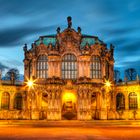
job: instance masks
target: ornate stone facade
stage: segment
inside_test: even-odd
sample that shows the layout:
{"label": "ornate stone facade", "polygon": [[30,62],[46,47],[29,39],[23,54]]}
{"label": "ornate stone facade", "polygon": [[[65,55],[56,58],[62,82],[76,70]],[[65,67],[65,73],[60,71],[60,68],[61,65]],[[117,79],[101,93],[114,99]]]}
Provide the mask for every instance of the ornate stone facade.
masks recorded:
{"label": "ornate stone facade", "polygon": [[[139,112],[140,105],[139,98],[140,90],[139,81],[129,84],[123,83],[119,85],[114,84],[114,48],[111,44],[109,50],[106,45],[106,44],[97,37],[82,34],[79,26],[76,32],[72,27],[71,17],[68,17],[68,27],[62,33],[59,26],[57,29],[57,35],[42,36],[32,44],[31,49],[28,49],[26,43],[24,47],[24,53],[25,57],[24,62],[24,76],[25,82],[21,85],[14,85],[12,86],[1,81],[0,90],[0,119],[37,119],[56,120],[71,119],[84,120],[107,119],[140,119],[140,110]],[[32,88],[30,88],[25,84],[32,78],[35,82]],[[105,83],[106,80],[110,81],[111,85],[107,86]],[[134,93],[130,96],[128,95]]]}

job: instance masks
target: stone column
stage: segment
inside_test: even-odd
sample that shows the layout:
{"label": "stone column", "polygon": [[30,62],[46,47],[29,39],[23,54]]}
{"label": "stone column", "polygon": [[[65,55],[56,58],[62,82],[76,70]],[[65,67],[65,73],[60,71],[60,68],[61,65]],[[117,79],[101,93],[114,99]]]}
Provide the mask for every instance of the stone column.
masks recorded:
{"label": "stone column", "polygon": [[27,59],[25,59],[24,62],[24,81],[28,80],[25,78],[29,78],[29,68],[28,63],[29,63]]}
{"label": "stone column", "polygon": [[37,69],[36,64],[36,63],[35,59],[32,59],[32,76],[36,77],[37,76],[36,71],[36,67]]}
{"label": "stone column", "polygon": [[128,97],[129,95],[128,91],[125,91],[124,96],[125,94],[125,109],[123,115],[126,119],[129,119],[129,97]]}
{"label": "stone column", "polygon": [[31,96],[32,98],[32,103],[31,101],[32,109],[32,119],[37,120],[39,119],[39,112],[37,104],[37,96],[38,96],[36,92],[32,92]]}
{"label": "stone column", "polygon": [[96,99],[97,97],[96,102],[96,106],[98,107],[96,107],[99,112],[100,108],[100,95],[101,95],[98,91],[96,94]]}
{"label": "stone column", "polygon": [[126,91],[124,92],[127,92],[123,95],[125,95],[125,110],[129,110],[129,99],[128,94],[130,94]]}
{"label": "stone column", "polygon": [[105,60],[101,60],[101,66],[102,78],[106,76],[106,64]]}
{"label": "stone column", "polygon": [[57,69],[58,77],[62,78],[60,77],[62,77],[61,74],[62,64],[60,60],[58,61],[57,62],[57,67],[58,65]]}
{"label": "stone column", "polygon": [[26,108],[26,96],[23,92],[22,99],[22,110],[25,110]]}
{"label": "stone column", "polygon": [[59,90],[57,86],[54,87],[52,87],[50,94],[49,92],[48,101],[48,109],[47,113],[48,111],[47,115],[47,119],[50,120],[60,120],[61,118],[61,108],[60,104],[61,106],[60,101],[61,101],[60,98],[61,97],[60,94],[60,88]]}
{"label": "stone column", "polygon": [[81,61],[79,61],[79,66],[78,64],[79,68],[79,73],[78,78],[81,77],[82,77],[83,73],[83,66]]}
{"label": "stone column", "polygon": [[50,78],[54,76],[55,76],[59,77],[61,73],[60,72],[61,68],[60,67],[60,56],[56,56],[52,55],[54,56],[48,56],[48,69],[49,67],[48,72],[48,77]]}
{"label": "stone column", "polygon": [[90,61],[88,61],[86,66],[87,70],[87,77],[91,78],[90,77]]}
{"label": "stone column", "polygon": [[112,82],[114,79],[114,68],[113,70],[114,66],[114,63],[112,62],[110,62],[109,69],[109,78]]}
{"label": "stone column", "polygon": [[77,111],[78,120],[91,120],[91,106],[90,97],[90,93],[88,88],[89,87],[85,88],[80,87],[77,92],[79,93],[77,93],[78,95],[78,113]]}
{"label": "stone column", "polygon": [[107,108],[106,95],[106,91],[104,90],[103,89],[100,97],[101,97],[101,102],[100,115],[100,119],[105,120],[107,119]]}
{"label": "stone column", "polygon": [[12,110],[14,109],[14,106],[15,94],[17,94],[12,92],[10,95],[10,104],[9,109]]}

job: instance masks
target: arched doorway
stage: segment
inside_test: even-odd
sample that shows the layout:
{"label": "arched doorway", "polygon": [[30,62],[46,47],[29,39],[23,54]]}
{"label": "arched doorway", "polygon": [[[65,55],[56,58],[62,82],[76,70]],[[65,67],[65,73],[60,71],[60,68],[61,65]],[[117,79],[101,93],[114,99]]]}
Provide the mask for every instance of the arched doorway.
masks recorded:
{"label": "arched doorway", "polygon": [[48,93],[46,92],[44,92],[40,95],[42,95],[41,102],[41,106],[40,119],[43,119],[41,120],[46,119],[47,119],[47,115],[48,103]]}
{"label": "arched doorway", "polygon": [[14,100],[14,109],[18,110],[22,110],[23,104],[23,98],[21,93],[17,93]]}
{"label": "arched doorway", "polygon": [[62,119],[71,120],[77,119],[77,98],[75,93],[71,91],[65,91],[62,95]]}
{"label": "arched doorway", "polygon": [[91,111],[92,119],[94,120],[98,120],[99,118],[100,104],[100,93],[98,92],[93,92],[91,95]]}

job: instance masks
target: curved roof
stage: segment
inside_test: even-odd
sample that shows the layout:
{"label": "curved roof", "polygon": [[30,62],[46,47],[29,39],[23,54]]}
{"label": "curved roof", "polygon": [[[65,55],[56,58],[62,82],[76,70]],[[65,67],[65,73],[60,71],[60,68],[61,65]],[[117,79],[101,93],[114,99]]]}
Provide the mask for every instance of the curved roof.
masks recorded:
{"label": "curved roof", "polygon": [[[72,26],[72,19],[69,15],[69,17],[67,17],[68,27],[61,32],[60,31],[60,27],[58,27],[56,31],[57,31],[57,34],[61,34],[60,37],[60,39],[64,35],[66,35],[67,38],[67,35],[69,39],[70,37],[69,38],[70,34],[72,36],[75,38],[76,35],[78,39],[74,40],[79,42],[78,43],[78,45],[80,40],[80,47],[81,49],[85,47],[88,43],[89,46],[93,45],[97,43],[102,44],[103,44],[105,43],[97,38],[99,37],[87,35],[83,34],[81,34],[81,29],[82,28],[78,27],[76,32],[71,26]],[[42,43],[46,45],[47,47],[50,44],[52,44],[52,46],[56,46],[55,45],[57,41],[57,36],[56,34],[54,35],[42,36],[41,35],[39,39],[35,41],[35,43],[37,46],[41,44],[39,43]]]}
{"label": "curved roof", "polygon": [[[95,43],[103,44],[103,41],[99,40],[98,37],[86,35],[82,35],[82,38],[80,46],[82,49],[85,45],[86,46],[87,43],[89,46],[96,44]],[[56,40],[56,35],[50,35],[48,36],[42,36],[37,40],[35,42],[37,46],[40,45],[41,42],[47,46],[50,44],[52,44],[52,46],[55,46],[57,39]]]}
{"label": "curved roof", "polygon": [[37,40],[35,42],[37,46],[40,45],[41,42],[47,46],[50,44],[52,44],[52,46],[55,46],[56,42],[56,35],[52,35],[48,36],[42,36]]}

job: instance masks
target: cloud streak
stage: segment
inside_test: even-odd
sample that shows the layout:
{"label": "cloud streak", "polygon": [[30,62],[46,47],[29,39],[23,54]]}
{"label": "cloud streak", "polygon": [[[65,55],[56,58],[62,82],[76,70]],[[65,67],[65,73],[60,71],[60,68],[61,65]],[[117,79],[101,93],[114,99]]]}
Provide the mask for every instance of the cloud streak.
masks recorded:
{"label": "cloud streak", "polygon": [[[65,27],[61,25],[67,26],[66,19],[69,15],[73,17],[73,27],[82,26],[82,33],[86,33],[92,35],[98,36],[102,40],[107,43],[112,43],[116,46],[115,53],[116,67],[122,66],[124,67],[128,67],[128,62],[123,60],[125,60],[130,57],[135,60],[137,57],[137,63],[132,63],[136,65],[137,69],[140,69],[139,66],[140,61],[139,58],[140,48],[138,47],[140,42],[139,40],[140,32],[140,20],[139,16],[140,10],[140,1],[138,0],[105,0],[73,0],[75,1],[63,0],[56,1],[44,0],[37,1],[31,0],[13,0],[9,2],[9,0],[0,0],[0,15],[1,19],[0,26],[0,51],[2,51],[6,58],[7,49],[12,48],[18,48],[15,52],[15,56],[8,54],[14,59],[19,52],[19,48],[22,50],[21,48],[16,46],[21,46],[26,43],[30,44],[36,40],[37,40],[40,35],[45,35],[55,33],[58,26],[62,28]],[[23,54],[18,58],[21,63],[23,59]],[[130,63],[130,66],[135,66]]]}
{"label": "cloud streak", "polygon": [[0,62],[0,70],[2,70],[2,71],[9,68],[10,67],[8,67]]}
{"label": "cloud streak", "polygon": [[20,27],[8,29],[6,29],[0,32],[0,37],[1,35],[0,42],[0,47],[12,47],[16,46],[20,44],[20,45],[25,41],[23,41],[25,37],[35,35],[33,34],[38,34],[51,31],[55,29],[57,26],[55,25],[51,25],[53,26],[41,27],[22,27],[22,26]]}

